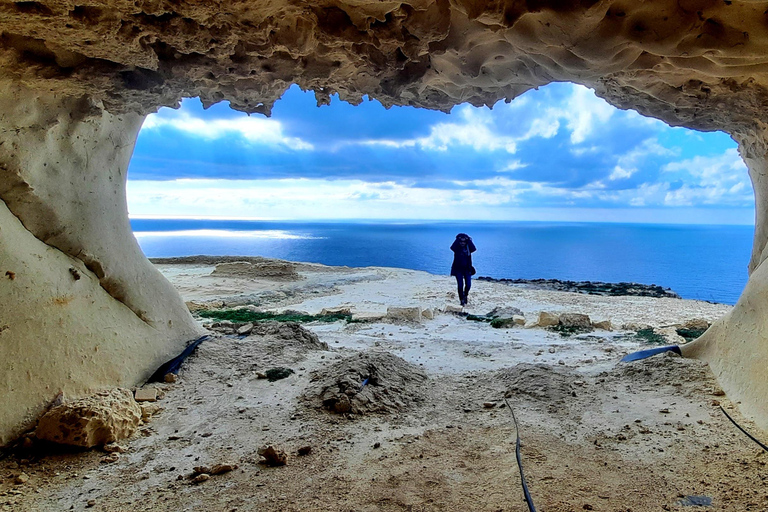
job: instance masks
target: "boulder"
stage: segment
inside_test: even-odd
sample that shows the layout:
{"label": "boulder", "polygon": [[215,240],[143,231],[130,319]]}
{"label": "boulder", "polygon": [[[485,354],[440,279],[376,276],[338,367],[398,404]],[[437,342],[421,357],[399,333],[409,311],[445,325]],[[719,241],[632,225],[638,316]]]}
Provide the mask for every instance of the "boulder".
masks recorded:
{"label": "boulder", "polygon": [[136,432],[142,417],[142,411],[129,389],[118,388],[108,391],[100,392],[88,397],[59,405],[49,410],[40,420],[34,435],[39,439],[65,445],[87,448],[106,445],[130,437]]}
{"label": "boulder", "polygon": [[511,318],[515,316],[523,316],[523,312],[519,309],[515,307],[509,306],[496,306],[488,313],[485,315],[491,318]]}
{"label": "boulder", "polygon": [[709,328],[710,324],[707,320],[699,318],[694,318],[696,319],[691,319],[686,321],[682,326],[683,329],[696,330],[705,331]]}
{"label": "boulder", "polygon": [[606,319],[607,320],[593,321],[592,323],[592,327],[603,330],[612,331],[612,325],[611,321]]}
{"label": "boulder", "polygon": [[352,315],[351,306],[339,306],[337,307],[323,308],[320,313],[320,315]]}
{"label": "boulder", "polygon": [[592,324],[588,315],[575,313],[564,313],[559,316],[559,325],[563,327],[568,328],[587,330],[592,330]]}
{"label": "boulder", "polygon": [[457,306],[452,304],[446,304],[444,307],[444,311],[447,313],[452,313],[456,314],[461,313],[463,312],[463,308],[461,306]]}
{"label": "boulder", "polygon": [[559,315],[551,312],[541,311],[539,314],[537,324],[540,327],[548,327],[558,325],[560,321]]}
{"label": "boulder", "polygon": [[418,322],[422,320],[422,311],[420,307],[387,307],[387,318],[394,320],[403,320],[407,321]]}

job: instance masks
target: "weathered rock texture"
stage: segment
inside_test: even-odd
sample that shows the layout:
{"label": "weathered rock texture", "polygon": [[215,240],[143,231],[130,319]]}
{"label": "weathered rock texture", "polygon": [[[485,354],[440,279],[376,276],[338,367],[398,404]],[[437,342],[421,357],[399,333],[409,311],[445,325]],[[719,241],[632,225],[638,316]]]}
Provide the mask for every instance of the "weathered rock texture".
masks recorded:
{"label": "weathered rock texture", "polygon": [[[0,396],[16,393],[28,372],[41,370],[24,362],[28,354],[53,346],[71,353],[56,362],[66,368],[99,366],[74,354],[103,335],[103,346],[131,344],[152,353],[120,361],[120,379],[139,379],[162,353],[167,353],[195,330],[168,287],[150,270],[128,233],[122,186],[126,162],[142,115],[187,96],[199,96],[206,105],[227,99],[236,110],[266,113],[291,82],[314,91],[321,105],[336,91],[343,99],[357,104],[366,93],[387,105],[400,104],[446,109],[460,102],[490,105],[502,98],[509,100],[531,88],[555,81],[572,81],[592,87],[610,103],[689,128],[727,131],[738,141],[755,185],[758,206],[751,281],[734,312],[687,350],[709,361],[732,397],[742,401],[742,409],[768,428],[768,372],[764,363],[768,355],[768,280],[760,277],[768,236],[765,111],[768,107],[768,27],[764,2],[737,0],[529,0],[287,1],[115,0],[107,2],[56,0],[0,2],[0,57],[2,104],[0,159],[0,198],[7,206],[1,228],[26,242],[17,246],[1,240],[0,262],[41,267],[33,288],[4,282],[0,299],[19,301],[12,309],[23,317],[42,301],[60,296],[55,286],[72,262],[85,264],[90,274],[80,287],[98,280],[100,296],[62,313],[47,305],[23,334],[16,320],[0,341],[5,363],[14,367],[4,374]],[[61,386],[43,365],[41,389],[22,398],[22,405],[1,406],[0,443],[27,414],[39,409],[44,394]],[[102,329],[90,324],[99,308],[125,309]],[[56,317],[64,323],[55,336],[47,322]],[[151,333],[144,345],[135,341],[146,327]],[[72,378],[82,390],[92,379]],[[46,255],[32,263],[33,249]],[[112,353],[102,361],[117,361]]]}
{"label": "weathered rock texture", "polygon": [[101,392],[91,396],[56,406],[43,415],[35,432],[35,436],[39,439],[66,445],[87,448],[102,446],[130,437],[135,433],[142,418],[142,411],[129,389],[115,389],[114,390]]}

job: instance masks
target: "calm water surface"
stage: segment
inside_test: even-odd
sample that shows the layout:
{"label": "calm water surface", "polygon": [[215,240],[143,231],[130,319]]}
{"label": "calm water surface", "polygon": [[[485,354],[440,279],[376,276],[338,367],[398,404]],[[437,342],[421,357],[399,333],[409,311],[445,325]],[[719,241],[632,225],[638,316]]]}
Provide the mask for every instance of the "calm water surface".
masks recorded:
{"label": "calm water surface", "polygon": [[753,231],[753,226],[716,226],[519,222],[476,222],[328,223],[308,222],[135,219],[131,222],[141,247],[149,258],[192,255],[253,255],[334,265],[400,267],[448,275],[453,255],[448,248],[459,231],[469,233],[478,248],[473,261],[479,275],[500,278],[549,278],[614,282],[627,281],[670,287],[683,297],[734,304],[746,282]]}

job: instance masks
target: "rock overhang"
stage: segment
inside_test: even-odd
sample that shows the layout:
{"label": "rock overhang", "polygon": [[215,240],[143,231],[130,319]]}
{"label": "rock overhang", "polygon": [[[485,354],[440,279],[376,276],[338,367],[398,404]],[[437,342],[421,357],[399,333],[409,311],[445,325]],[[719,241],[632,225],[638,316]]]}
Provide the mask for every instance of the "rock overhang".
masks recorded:
{"label": "rock overhang", "polygon": [[425,0],[371,2],[330,0],[317,2],[275,1],[218,2],[167,0],[91,2],[44,0],[0,3],[0,64],[6,77],[36,89],[99,99],[111,113],[155,111],[159,106],[177,106],[181,97],[200,97],[206,106],[227,99],[237,111],[266,113],[291,83],[314,90],[319,104],[327,103],[334,92],[345,101],[358,104],[365,94],[387,105],[405,105],[446,110],[459,103],[490,106],[502,99],[509,101],[529,89],[555,81],[571,81],[587,85],[612,104],[661,119],[670,124],[705,130],[721,129],[731,133],[754,128],[768,99],[768,28],[764,2],[729,0],[657,0],[652,2],[576,0]]}

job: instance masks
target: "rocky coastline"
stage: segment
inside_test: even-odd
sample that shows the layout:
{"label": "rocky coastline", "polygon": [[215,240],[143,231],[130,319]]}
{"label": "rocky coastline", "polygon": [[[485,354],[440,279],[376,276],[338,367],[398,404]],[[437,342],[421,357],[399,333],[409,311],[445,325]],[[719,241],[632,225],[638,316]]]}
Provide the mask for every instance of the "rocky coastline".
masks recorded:
{"label": "rocky coastline", "polygon": [[597,281],[576,281],[553,279],[522,279],[494,278],[486,276],[479,276],[476,280],[489,282],[523,286],[530,289],[571,292],[593,295],[612,296],[638,296],[660,298],[672,298],[681,299],[681,296],[669,288],[665,288],[654,284],[649,285],[631,282],[612,283]]}

